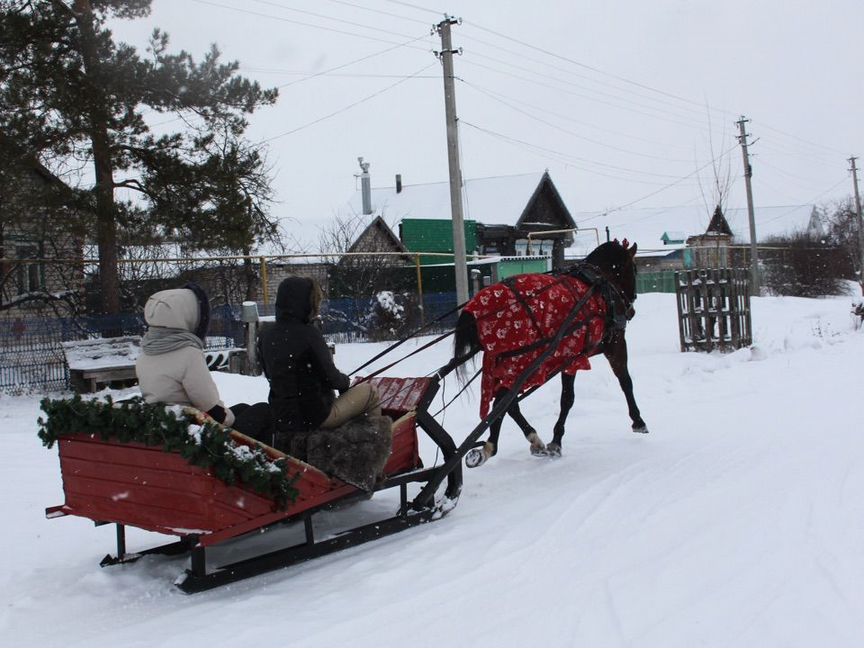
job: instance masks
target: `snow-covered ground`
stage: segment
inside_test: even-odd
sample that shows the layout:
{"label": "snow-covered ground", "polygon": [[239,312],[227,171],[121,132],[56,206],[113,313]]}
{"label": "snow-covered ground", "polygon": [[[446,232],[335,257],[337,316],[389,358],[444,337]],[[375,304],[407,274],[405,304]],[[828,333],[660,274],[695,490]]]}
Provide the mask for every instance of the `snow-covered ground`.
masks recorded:
{"label": "snow-covered ground", "polygon": [[[0,534],[0,646],[208,646],[411,646],[864,646],[864,429],[860,399],[864,398],[864,330],[853,330],[849,297],[828,299],[758,298],[753,305],[755,347],[726,355],[679,353],[673,295],[641,295],[628,335],[636,396],[651,434],[631,434],[623,397],[603,358],[593,360],[594,370],[577,377],[577,395],[561,460],[535,459],[512,421],[505,423],[499,455],[479,469],[467,471],[459,505],[443,520],[317,560],[193,596],[183,595],[171,582],[186,566],[183,558],[146,557],[136,564],[99,569],[99,559],[114,548],[114,529],[78,518],[44,519],[44,508],[63,502],[56,450],[46,451],[35,436],[39,399],[0,397],[3,450],[0,460],[3,530]],[[523,403],[525,413],[548,441],[557,412],[558,384],[549,384]],[[227,403],[265,399],[265,380],[219,374],[217,380]],[[463,398],[448,409],[443,424],[458,441],[477,423],[477,396]],[[350,522],[393,509],[393,499],[379,496],[326,519],[324,523]],[[447,360],[444,344],[391,370],[392,375],[422,375]],[[357,344],[337,347],[336,363],[347,372],[383,347]],[[149,546],[162,538],[134,530],[129,533],[130,550]],[[250,539],[261,546],[282,541],[297,529],[285,529]],[[423,445],[426,465],[435,462],[434,445]]]}

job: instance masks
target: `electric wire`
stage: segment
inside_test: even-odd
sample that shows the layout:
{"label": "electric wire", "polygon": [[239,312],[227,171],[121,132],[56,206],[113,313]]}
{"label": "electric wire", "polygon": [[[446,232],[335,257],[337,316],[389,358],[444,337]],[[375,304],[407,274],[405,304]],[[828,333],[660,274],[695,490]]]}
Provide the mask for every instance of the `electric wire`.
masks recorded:
{"label": "electric wire", "polygon": [[[475,89],[488,94],[508,101],[518,105],[522,105],[563,120],[568,121],[593,130],[605,132],[630,140],[637,140],[655,146],[670,147],[669,143],[644,138],[640,136],[614,130],[581,120],[568,115],[552,111],[547,108],[530,103],[504,93],[498,92],[473,82],[469,82],[462,78],[457,76],[457,80]],[[670,146],[684,151],[685,147],[672,145]]]}
{"label": "electric wire", "polygon": [[346,6],[350,6],[361,10],[399,19],[421,24],[428,25],[430,21],[413,18],[398,14],[368,7],[346,0],[326,0],[330,2]]}
{"label": "electric wire", "polygon": [[[556,88],[561,84],[583,92],[593,93],[601,97],[605,97],[608,104],[623,108],[620,103],[615,103],[622,101],[644,110],[661,112],[665,116],[683,120],[682,124],[686,122],[688,126],[704,129],[704,124],[695,120],[691,116],[672,113],[668,108],[644,104],[616,94],[594,89],[569,81],[564,80],[555,75],[540,73],[524,66],[513,64],[499,59],[474,52],[463,53],[466,61],[473,57],[490,60],[503,66],[531,74],[539,78],[548,79],[556,84]],[[590,95],[578,94],[589,100],[603,102],[603,100]],[[642,113],[648,116],[655,116],[649,113]],[[475,65],[480,65],[474,62]]]}
{"label": "electric wire", "polygon": [[438,16],[445,16],[446,12],[437,11],[424,7],[400,0],[385,0],[398,5],[399,5],[434,14]]}
{"label": "electric wire", "polygon": [[[667,186],[655,181],[650,181],[603,172],[591,167],[587,167],[580,163],[586,161],[581,158],[576,158],[560,151],[544,147],[516,138],[511,137],[484,127],[478,126],[464,119],[460,119],[459,123],[478,131],[516,146],[527,149],[535,154],[588,173],[618,180],[656,186]],[[645,173],[652,175],[661,175],[665,177],[677,177],[663,174],[651,174],[647,172],[625,169],[613,166],[613,169],[626,172]],[[591,164],[602,164],[591,160],[586,160]]]}
{"label": "electric wire", "polygon": [[555,86],[542,81],[510,72],[505,71],[473,61],[469,58],[465,58],[460,62],[473,66],[488,70],[496,73],[514,78],[543,87],[550,88],[556,91],[578,97],[603,105],[630,112],[661,121],[697,130],[704,131],[706,127],[701,124],[687,123],[665,117],[658,115],[648,113],[631,107],[618,104],[582,94],[561,86]]}
{"label": "electric wire", "polygon": [[[331,32],[363,39],[386,43],[392,45],[400,45],[392,41],[377,37],[325,26],[273,15],[223,4],[209,0],[188,0],[196,3],[220,8],[230,10],[236,12],[288,23],[297,25]],[[417,49],[423,51],[429,51],[424,48],[414,46],[413,49]],[[409,37],[406,35],[398,35],[403,38]]]}
{"label": "electric wire", "polygon": [[324,75],[382,55],[400,48],[409,46],[412,43],[424,37],[422,36],[411,39],[405,42],[385,49],[333,67],[318,73],[311,74],[306,77],[278,86],[279,89],[298,84],[309,79]]}
{"label": "electric wire", "polygon": [[[676,159],[672,159],[665,157],[623,148],[585,136],[553,123],[545,119],[520,108],[512,104],[498,96],[496,94],[470,82],[460,79],[463,84],[472,89],[483,94],[515,111],[543,124],[579,139],[602,147],[637,156],[642,157],[670,162],[682,162],[690,164],[691,160]],[[567,118],[563,116],[555,115],[563,118]]]}
{"label": "electric wire", "polygon": [[374,26],[368,25],[345,19],[287,6],[283,4],[269,0],[247,0],[255,3],[309,16],[334,22],[341,24],[345,24],[402,38],[410,38],[409,35],[397,33],[390,30]]}
{"label": "electric wire", "polygon": [[434,62],[425,66],[413,74],[400,79],[398,81],[337,110],[322,116],[312,121],[285,132],[259,141],[258,145],[271,142],[275,140],[295,133],[338,115],[381,95],[424,72],[437,63]]}

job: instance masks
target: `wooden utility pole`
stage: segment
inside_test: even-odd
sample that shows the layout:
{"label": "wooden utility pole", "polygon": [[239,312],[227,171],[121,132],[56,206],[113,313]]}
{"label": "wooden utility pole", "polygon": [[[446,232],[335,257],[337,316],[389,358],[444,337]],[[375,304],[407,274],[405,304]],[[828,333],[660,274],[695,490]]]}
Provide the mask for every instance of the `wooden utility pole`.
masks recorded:
{"label": "wooden utility pole", "polygon": [[451,24],[458,24],[458,20],[446,15],[444,20],[437,24],[436,29],[441,39],[441,51],[438,55],[443,65],[443,73],[450,190],[455,279],[457,303],[462,304],[468,300],[468,283],[462,199],[462,179],[459,159],[458,130],[456,111],[453,65],[453,54],[461,51],[452,49],[451,34]]}
{"label": "wooden utility pole", "polygon": [[853,156],[849,158],[853,180],[854,196],[857,225],[859,260],[859,285],[864,296],[864,222],[862,222],[862,211],[858,185],[857,168],[856,163],[857,157]]}
{"label": "wooden utility pole", "polygon": [[742,115],[739,121],[735,122],[739,127],[739,133],[738,140],[741,146],[743,159],[747,202],[749,220],[751,280],[751,294],[759,295],[758,251],[756,235],[755,218],[751,184],[752,170],[749,159],[747,135],[745,125],[749,120]]}

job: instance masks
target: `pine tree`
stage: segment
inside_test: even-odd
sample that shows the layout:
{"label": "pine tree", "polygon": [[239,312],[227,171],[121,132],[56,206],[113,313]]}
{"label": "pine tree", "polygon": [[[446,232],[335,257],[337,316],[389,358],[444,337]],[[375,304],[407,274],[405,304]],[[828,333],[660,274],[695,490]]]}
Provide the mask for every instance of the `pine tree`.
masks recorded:
{"label": "pine tree", "polygon": [[[271,196],[263,152],[243,139],[247,116],[260,106],[274,103],[277,93],[237,75],[238,62],[222,63],[215,44],[198,63],[188,52],[168,53],[168,35],[155,29],[145,56],[127,44],[116,42],[107,26],[110,20],[148,17],[152,0],[0,0],[0,130],[54,170],[78,166],[83,159],[90,166],[92,183],[81,182],[78,192],[91,202],[92,228],[99,251],[99,274],[103,313],[119,313],[118,245],[125,231],[145,231],[200,247],[247,251],[258,241],[279,239],[277,226],[268,213]],[[151,130],[152,114],[179,117],[176,131],[159,136]],[[118,198],[120,189],[139,199]]]}

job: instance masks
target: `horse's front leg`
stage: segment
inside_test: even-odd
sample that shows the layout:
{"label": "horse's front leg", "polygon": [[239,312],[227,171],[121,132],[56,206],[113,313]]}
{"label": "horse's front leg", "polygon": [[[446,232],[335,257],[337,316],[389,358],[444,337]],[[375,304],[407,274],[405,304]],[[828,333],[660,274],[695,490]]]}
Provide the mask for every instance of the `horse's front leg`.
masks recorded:
{"label": "horse's front leg", "polygon": [[627,402],[629,415],[632,422],[632,431],[640,433],[649,433],[648,428],[641,416],[633,392],[633,384],[628,368],[628,357],[626,341],[623,334],[617,336],[613,342],[606,347],[604,354],[618,380]]}
{"label": "horse's front leg", "polygon": [[575,379],[575,375],[569,375],[562,372],[561,375],[562,388],[560,402],[559,417],[553,429],[553,439],[547,446],[547,453],[552,456],[561,456],[561,448],[563,436],[565,432],[565,426],[566,420],[575,400],[574,383]]}

